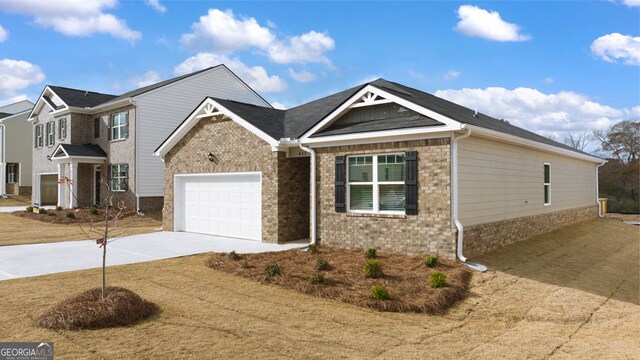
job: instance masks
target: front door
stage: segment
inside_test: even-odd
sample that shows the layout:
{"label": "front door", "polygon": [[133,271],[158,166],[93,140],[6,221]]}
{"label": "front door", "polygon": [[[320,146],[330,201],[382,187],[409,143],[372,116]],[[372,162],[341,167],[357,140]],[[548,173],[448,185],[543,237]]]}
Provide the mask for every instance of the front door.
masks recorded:
{"label": "front door", "polygon": [[101,201],[101,171],[99,166],[94,167],[94,204],[99,205],[100,205]]}

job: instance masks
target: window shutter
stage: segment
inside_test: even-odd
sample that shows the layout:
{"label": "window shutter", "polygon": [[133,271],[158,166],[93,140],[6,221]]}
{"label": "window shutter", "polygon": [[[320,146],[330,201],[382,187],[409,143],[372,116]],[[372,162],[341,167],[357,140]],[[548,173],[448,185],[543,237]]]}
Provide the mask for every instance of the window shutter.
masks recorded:
{"label": "window shutter", "polygon": [[418,177],[417,156],[417,151],[411,151],[405,153],[405,192],[406,196],[405,205],[405,211],[407,215],[417,215],[418,211],[418,200],[417,181]]}
{"label": "window shutter", "polygon": [[110,115],[108,119],[107,129],[108,131],[108,140],[111,141],[112,139],[112,129],[113,119],[113,115]]}
{"label": "window shutter", "polygon": [[335,212],[346,212],[345,189],[345,156],[336,156],[335,159]]}
{"label": "window shutter", "polygon": [[121,129],[124,130],[125,133],[124,136],[125,139],[128,138],[129,134],[129,114],[127,111],[124,116],[125,116],[125,124],[124,128]]}
{"label": "window shutter", "polygon": [[39,125],[34,126],[34,148],[35,148],[39,147],[37,145],[37,127]]}
{"label": "window shutter", "polygon": [[129,178],[129,166],[130,165],[127,164],[123,165],[125,174],[124,185],[124,189],[122,190],[128,190]]}

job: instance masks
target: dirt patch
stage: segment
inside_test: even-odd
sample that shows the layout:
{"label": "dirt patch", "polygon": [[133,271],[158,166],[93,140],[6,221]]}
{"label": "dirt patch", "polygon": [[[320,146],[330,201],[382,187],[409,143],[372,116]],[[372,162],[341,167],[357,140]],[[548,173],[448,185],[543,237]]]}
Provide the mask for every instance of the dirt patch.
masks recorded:
{"label": "dirt patch", "polygon": [[[424,257],[379,252],[376,259],[382,266],[384,276],[376,279],[367,278],[362,274],[365,260],[364,252],[321,246],[315,254],[298,250],[293,250],[256,254],[212,254],[206,264],[210,268],[223,271],[255,280],[262,283],[271,284],[293,289],[309,295],[333,299],[379,311],[400,312],[415,312],[432,314],[443,313],[449,306],[466,297],[471,277],[471,271],[465,266],[453,261],[440,260],[434,268],[427,268],[424,264]],[[440,288],[430,288],[429,279],[431,271],[437,271],[445,273],[447,277],[447,286]],[[371,288],[376,285],[385,287],[389,293],[389,299],[384,301],[371,299]],[[268,276],[265,269],[274,262],[279,265],[280,275]],[[325,271],[315,270],[318,259],[325,259],[330,267]],[[314,274],[323,274],[324,284],[312,284],[310,280]]]}
{"label": "dirt patch", "polygon": [[[41,214],[27,211],[17,211],[12,213],[13,215],[24,218],[57,224],[99,223],[104,221],[105,211],[104,209],[79,208],[75,209],[45,210],[45,213]],[[121,214],[120,219],[132,216],[138,216],[135,211],[126,211]],[[116,214],[116,210],[110,210],[110,219]]]}
{"label": "dirt patch", "polygon": [[640,214],[628,214],[612,213],[608,213],[604,216],[607,218],[614,219],[626,222],[640,222]]}
{"label": "dirt patch", "polygon": [[158,313],[159,309],[155,304],[145,300],[130,290],[119,287],[107,287],[107,297],[102,302],[101,288],[95,288],[58,303],[37,319],[37,325],[49,329],[56,329],[71,330],[104,328],[131,325]]}

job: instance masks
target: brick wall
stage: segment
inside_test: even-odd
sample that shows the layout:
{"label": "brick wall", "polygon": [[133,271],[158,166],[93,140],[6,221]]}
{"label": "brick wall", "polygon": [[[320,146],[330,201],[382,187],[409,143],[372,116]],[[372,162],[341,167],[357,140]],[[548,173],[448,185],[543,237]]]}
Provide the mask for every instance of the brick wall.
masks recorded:
{"label": "brick wall", "polygon": [[[386,251],[400,252],[410,254],[435,254],[448,259],[455,258],[455,232],[451,229],[450,214],[450,142],[447,138],[412,141],[322,148],[317,148],[317,231],[319,243],[341,247],[365,249],[371,247]],[[418,151],[418,215],[397,216],[373,215],[364,215],[335,212],[335,155],[346,155],[394,153],[407,151]]]}
{"label": "brick wall", "polygon": [[534,237],[575,223],[596,218],[598,209],[597,206],[592,206],[560,211],[537,215],[465,227],[464,232],[464,255],[468,257],[478,256],[508,245]]}
{"label": "brick wall", "polygon": [[310,157],[291,158],[287,158],[285,152],[278,152],[278,189],[279,193],[278,200],[279,216],[278,235],[280,239],[287,239],[291,240],[306,239],[310,237],[310,196]]}

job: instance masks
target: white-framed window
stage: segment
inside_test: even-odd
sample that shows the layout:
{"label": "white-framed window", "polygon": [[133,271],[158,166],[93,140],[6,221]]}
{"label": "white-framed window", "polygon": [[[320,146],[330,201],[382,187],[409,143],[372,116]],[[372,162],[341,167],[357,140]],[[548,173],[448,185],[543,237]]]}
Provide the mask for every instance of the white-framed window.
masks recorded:
{"label": "white-framed window", "polygon": [[405,153],[397,154],[388,154],[353,156],[347,156],[347,208],[349,212],[376,213],[405,213]]}
{"label": "white-framed window", "polygon": [[7,183],[11,183],[10,184],[16,183],[17,179],[17,165],[15,164],[8,164],[7,167]]}
{"label": "white-framed window", "polygon": [[117,113],[111,115],[110,126],[110,130],[111,140],[117,140],[126,139],[128,136],[128,112],[123,112]]}
{"label": "white-framed window", "polygon": [[550,179],[551,175],[550,172],[550,166],[552,166],[548,163],[544,163],[544,205],[549,205],[551,204],[551,200],[550,198],[551,194],[550,190],[551,188],[551,183]]}
{"label": "white-framed window", "polygon": [[65,118],[58,120],[58,139],[61,140],[66,139],[67,135],[67,119]]}
{"label": "white-framed window", "polygon": [[43,124],[40,124],[35,126],[34,144],[36,148],[40,148],[43,147]]}
{"label": "white-framed window", "polygon": [[49,146],[53,146],[55,142],[55,121],[51,121],[46,123],[46,145]]}
{"label": "white-framed window", "polygon": [[112,164],[111,167],[111,191],[117,192],[122,191],[126,191],[128,187],[128,164]]}

